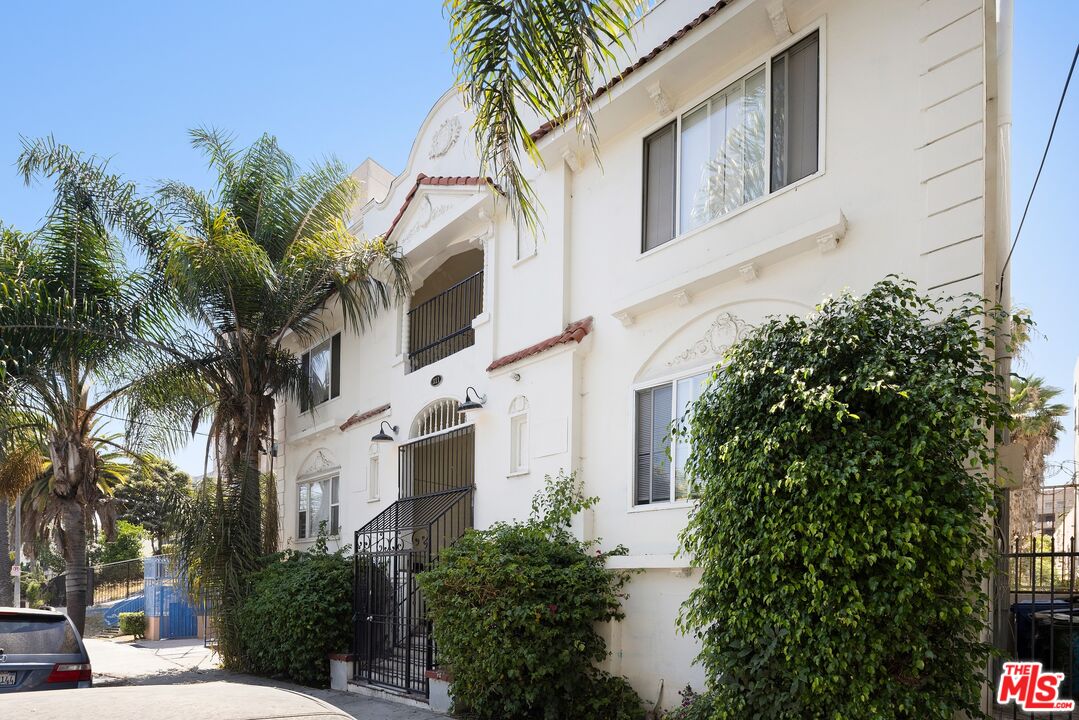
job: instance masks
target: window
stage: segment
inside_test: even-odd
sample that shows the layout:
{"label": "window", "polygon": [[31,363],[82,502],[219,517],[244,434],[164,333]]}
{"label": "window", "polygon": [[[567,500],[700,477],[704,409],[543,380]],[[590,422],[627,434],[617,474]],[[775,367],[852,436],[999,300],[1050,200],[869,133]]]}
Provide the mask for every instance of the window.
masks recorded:
{"label": "window", "polygon": [[[340,332],[311,348],[300,357],[303,370],[310,382],[311,390],[310,406],[317,406],[340,395]],[[301,412],[307,411],[309,406],[305,399],[301,404]]]}
{"label": "window", "polygon": [[528,423],[528,400],[522,396],[517,396],[510,405],[510,474],[523,474],[529,471]]}
{"label": "window", "polygon": [[368,500],[372,502],[379,500],[379,458],[377,446],[372,445],[369,454],[368,477]]}
{"label": "window", "polygon": [[643,250],[649,250],[673,239],[675,232],[675,210],[676,202],[674,178],[676,158],[676,123],[672,122],[654,133],[645,139],[644,154],[645,179],[644,184],[644,231]]}
{"label": "window", "polygon": [[636,391],[636,454],[634,503],[640,505],[689,499],[689,483],[684,471],[690,448],[685,440],[679,439],[672,451],[670,432],[673,421],[681,419],[694,401],[699,397],[711,373],[703,373]]}
{"label": "window", "polygon": [[321,523],[326,523],[327,533],[332,536],[340,535],[339,475],[320,480],[298,483],[298,501],[297,534],[299,540],[317,537]]}
{"label": "window", "polygon": [[520,261],[531,257],[535,255],[537,251],[537,245],[535,235],[526,228],[522,228],[521,224],[518,224],[516,231],[516,260]]}
{"label": "window", "polygon": [[819,124],[819,34],[814,32],[725,88],[644,139],[644,189],[642,251],[648,251],[744,205],[818,171]]}
{"label": "window", "polygon": [[819,44],[817,34],[812,34],[772,60],[772,165],[771,188],[773,192],[817,171],[818,159],[819,121]]}

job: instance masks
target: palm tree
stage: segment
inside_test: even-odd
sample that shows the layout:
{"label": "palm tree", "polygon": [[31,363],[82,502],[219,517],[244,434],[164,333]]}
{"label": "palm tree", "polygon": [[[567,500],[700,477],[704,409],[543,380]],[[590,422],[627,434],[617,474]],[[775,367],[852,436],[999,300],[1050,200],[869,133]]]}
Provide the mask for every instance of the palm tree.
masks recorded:
{"label": "palm tree", "polygon": [[598,156],[598,144],[590,105],[596,80],[606,75],[627,43],[629,30],[647,2],[640,0],[548,0],[525,2],[518,0],[445,0],[445,9],[451,21],[451,40],[460,86],[466,101],[475,113],[474,126],[484,174],[494,175],[515,209],[532,231],[538,223],[538,202],[521,168],[522,152],[536,165],[543,162],[530,133],[540,122],[573,123],[579,138]]}
{"label": "palm tree", "polygon": [[9,513],[12,502],[41,474],[45,461],[41,444],[31,431],[33,424],[20,422],[16,414],[0,411],[0,607],[13,605],[13,583],[9,581],[11,569],[11,545],[20,541],[10,535]]}
{"label": "palm tree", "polygon": [[168,440],[173,427],[207,428],[207,457],[214,455],[217,481],[207,484],[185,511],[191,518],[176,547],[197,574],[201,587],[215,595],[220,650],[226,663],[239,659],[230,617],[245,593],[245,578],[263,554],[260,460],[274,442],[273,414],[278,397],[311,398],[311,382],[296,356],[284,346],[286,336],[309,342],[325,330],[320,310],[333,297],[348,329],[363,329],[377,311],[408,295],[409,281],[403,256],[382,238],[361,242],[348,231],[344,221],[355,197],[356,186],[344,165],[332,159],[304,170],[267,134],[245,148],[237,148],[230,138],[210,129],[192,131],[193,146],[204,153],[217,177],[216,187],[209,194],[175,181],[163,184],[152,199],[138,198],[133,187],[107,172],[101,163],[46,140],[29,146],[19,162],[28,177],[40,172],[77,187],[145,253],[147,270],[187,319],[184,333],[174,329],[165,350],[154,353],[153,367],[141,375],[124,398],[129,435],[137,445]]}
{"label": "palm tree", "polygon": [[[0,352],[7,416],[18,416],[20,431],[38,440],[37,450],[48,459],[47,499],[39,496],[33,507],[50,507],[49,517],[65,541],[67,612],[81,632],[84,623],[87,592],[86,546],[93,531],[92,519],[108,498],[101,483],[104,470],[102,448],[131,454],[130,447],[100,433],[100,420],[109,408],[116,407],[132,386],[129,381],[145,351],[135,340],[152,336],[163,316],[140,305],[145,298],[155,298],[144,274],[126,268],[121,246],[92,202],[72,183],[57,183],[55,201],[41,229],[29,235],[5,229],[0,244],[0,325],[4,331]],[[28,533],[46,530],[30,517],[25,526]]]}
{"label": "palm tree", "polygon": [[1044,379],[1039,377],[1018,378],[1014,376],[1011,383],[1011,398],[1016,428],[1013,432],[1013,439],[1026,444],[1022,485],[1011,493],[1011,521],[1018,534],[1025,535],[1033,531],[1036,513],[1036,497],[1044,482],[1046,458],[1055,450],[1060,434],[1064,429],[1060,418],[1070,413],[1068,406],[1056,400],[1062,393],[1061,389],[1047,385]]}
{"label": "palm tree", "polygon": [[[53,463],[46,459],[33,479],[26,487],[21,500],[24,526],[22,542],[33,549],[35,541],[52,537],[66,559],[80,549],[83,554],[100,532],[110,539],[114,537],[120,506],[114,496],[115,491],[127,481],[133,468],[132,455],[127,449],[118,449],[121,435],[103,432],[103,423],[97,422],[92,429],[88,441],[95,455],[93,483],[82,489],[83,497],[71,497],[56,490],[57,476]],[[81,541],[85,547],[77,548],[68,546],[81,540],[77,537],[70,537],[64,520],[73,513],[81,513],[86,534]]]}

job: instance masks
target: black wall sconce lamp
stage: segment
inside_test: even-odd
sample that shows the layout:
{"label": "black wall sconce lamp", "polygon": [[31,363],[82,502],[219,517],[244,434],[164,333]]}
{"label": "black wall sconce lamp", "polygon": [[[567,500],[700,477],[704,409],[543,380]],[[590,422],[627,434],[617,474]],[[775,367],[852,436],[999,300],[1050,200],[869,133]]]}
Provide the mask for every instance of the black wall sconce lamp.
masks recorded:
{"label": "black wall sconce lamp", "polygon": [[[398,426],[389,425],[389,422],[384,420],[381,424],[379,432],[371,438],[373,442],[394,442],[394,437],[392,436],[398,432]],[[387,427],[389,428],[389,433],[385,432]]]}
{"label": "black wall sconce lamp", "polygon": [[[458,410],[462,412],[468,412],[482,409],[487,398],[479,394],[474,387],[469,386],[466,390],[464,402],[459,405]],[[470,392],[472,396],[470,398]]]}

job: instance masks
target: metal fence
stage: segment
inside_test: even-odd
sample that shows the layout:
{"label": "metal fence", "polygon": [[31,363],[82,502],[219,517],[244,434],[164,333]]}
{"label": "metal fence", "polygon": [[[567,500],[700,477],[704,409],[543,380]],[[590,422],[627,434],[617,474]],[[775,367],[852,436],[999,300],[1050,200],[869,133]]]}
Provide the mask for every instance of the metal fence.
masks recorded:
{"label": "metal fence", "polygon": [[144,562],[142,558],[111,563],[91,567],[91,596],[89,604],[98,604],[109,603],[129,598],[142,593],[144,589]]}
{"label": "metal fence", "polygon": [[482,310],[483,270],[462,280],[440,294],[412,308],[408,314],[409,341],[408,366],[411,372],[449,356],[474,344],[474,332],[472,322]]}
{"label": "metal fence", "polygon": [[[90,566],[87,569],[87,606],[112,603],[142,594],[144,590],[144,559],[139,558],[131,560]],[[46,588],[46,603],[51,606],[58,607],[66,606],[66,584],[67,572],[52,577],[48,582]]]}
{"label": "metal fence", "polygon": [[1051,720],[1079,717],[1071,712],[1042,712],[1032,715],[1021,712],[1016,704],[996,705],[995,689],[999,686],[1003,663],[1009,661],[1039,661],[1046,672],[1063,672],[1064,680],[1060,685],[1060,698],[1079,699],[1079,557],[1074,538],[1062,546],[1049,534],[1014,540],[1001,557],[1001,588],[997,595],[993,639],[1000,655],[992,663],[989,705],[995,718],[1014,720],[1032,718]]}

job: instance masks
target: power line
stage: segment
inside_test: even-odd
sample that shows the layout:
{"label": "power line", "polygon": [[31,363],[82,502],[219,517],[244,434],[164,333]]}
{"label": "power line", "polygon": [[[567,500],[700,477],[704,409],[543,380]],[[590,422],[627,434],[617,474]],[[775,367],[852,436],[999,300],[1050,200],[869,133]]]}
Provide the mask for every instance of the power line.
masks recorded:
{"label": "power line", "polygon": [[1052,142],[1057,124],[1076,64],[1076,60],[1079,59],[1079,44],[1077,44],[1068,74],[1065,82],[1047,141],[1036,176],[1027,199],[1016,234],[1002,269],[998,289],[998,300],[1002,297],[1005,274],[1019,239],[1026,218]]}

